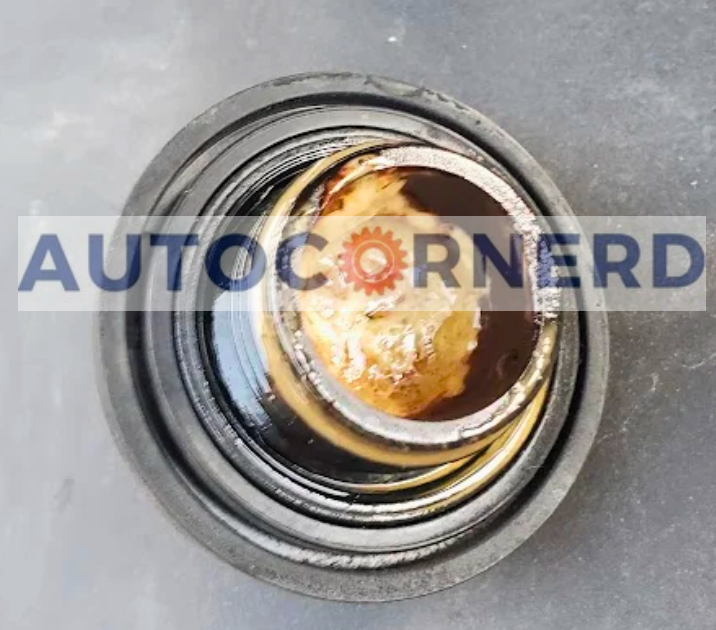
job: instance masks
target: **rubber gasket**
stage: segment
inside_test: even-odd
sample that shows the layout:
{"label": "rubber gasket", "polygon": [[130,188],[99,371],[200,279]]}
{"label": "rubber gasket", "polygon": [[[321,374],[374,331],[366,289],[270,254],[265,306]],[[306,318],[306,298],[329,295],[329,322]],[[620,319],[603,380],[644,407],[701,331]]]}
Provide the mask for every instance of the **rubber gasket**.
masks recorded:
{"label": "rubber gasket", "polygon": [[[442,589],[471,577],[500,560],[532,535],[560,503],[583,465],[597,430],[604,401],[608,367],[608,330],[605,314],[597,312],[579,313],[580,362],[576,395],[569,402],[569,419],[543,466],[502,514],[474,532],[459,537],[451,547],[422,560],[419,553],[391,567],[376,557],[375,569],[350,569],[350,557],[343,569],[333,568],[341,562],[308,564],[310,556],[321,552],[306,548],[304,556],[281,553],[287,543],[264,528],[259,533],[267,542],[266,547],[250,543],[237,533],[236,521],[243,527],[256,528],[256,524],[230,513],[221,497],[207,495],[203,486],[176,457],[174,446],[156,420],[157,409],[142,389],[148,375],[133,371],[145,349],[140,340],[132,336],[136,314],[117,312],[119,295],[108,295],[98,318],[101,362],[100,382],[114,434],[131,463],[162,504],[180,524],[221,557],[246,572],[286,588],[321,597],[355,601],[381,601],[411,597]],[[432,120],[446,130],[441,140],[448,136],[485,151],[522,185],[544,213],[551,215],[559,226],[574,230],[574,216],[556,187],[525,150],[496,125],[477,112],[442,95],[386,79],[342,74],[338,75],[306,75],[277,80],[237,94],[209,110],[180,132],[150,165],[131,194],[124,214],[140,216],[155,208],[169,185],[181,190],[182,170],[197,168],[190,159],[208,148],[215,156],[236,140],[230,134],[256,127],[288,108],[315,108],[324,103],[371,103],[413,118]],[[586,295],[590,304],[596,296]]]}

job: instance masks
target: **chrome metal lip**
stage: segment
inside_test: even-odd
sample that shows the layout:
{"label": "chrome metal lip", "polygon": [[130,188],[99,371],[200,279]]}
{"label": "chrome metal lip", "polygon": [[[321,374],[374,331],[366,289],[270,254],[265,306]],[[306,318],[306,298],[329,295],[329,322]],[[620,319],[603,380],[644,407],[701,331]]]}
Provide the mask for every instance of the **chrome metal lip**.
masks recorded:
{"label": "chrome metal lip", "polygon": [[[531,358],[524,372],[504,395],[483,409],[458,419],[424,422],[392,416],[346,394],[346,390],[326,374],[319,363],[302,355],[298,361],[290,335],[286,334],[284,321],[275,302],[276,278],[269,278],[262,292],[264,341],[269,344],[278,340],[289,364],[303,363],[306,369],[299,375],[295,369],[284,369],[275,383],[277,390],[291,397],[288,389],[293,387],[294,403],[289,403],[299,417],[306,419],[307,414],[322,415],[311,424],[319,432],[330,428],[335,443],[337,428],[349,429],[353,439],[341,438],[340,446],[367,459],[376,459],[375,449],[386,451],[381,461],[388,463],[438,464],[456,460],[481,449],[527,407],[551,373],[559,340],[559,288],[539,289],[537,281],[537,261],[528,259],[528,270],[535,307],[542,314],[539,332]],[[425,145],[385,143],[378,141],[342,151],[321,160],[297,179],[277,202],[271,215],[271,226],[261,238],[269,256],[276,256],[277,239],[294,213],[299,199],[330,170],[361,154],[368,154],[369,158],[360,170],[360,176],[368,172],[399,167],[426,168],[461,177],[489,194],[513,220],[515,229],[527,243],[526,252],[537,252],[536,242],[542,232],[537,216],[508,182],[477,161],[452,151]],[[328,405],[324,409],[304,404],[294,394],[305,389],[312,390],[302,395],[317,398]],[[371,441],[372,455],[361,446]]]}

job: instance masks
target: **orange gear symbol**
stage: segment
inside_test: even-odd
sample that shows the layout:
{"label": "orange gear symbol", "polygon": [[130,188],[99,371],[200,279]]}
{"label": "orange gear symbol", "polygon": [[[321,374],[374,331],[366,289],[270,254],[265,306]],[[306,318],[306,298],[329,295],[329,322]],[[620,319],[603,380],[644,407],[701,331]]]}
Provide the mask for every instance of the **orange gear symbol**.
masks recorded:
{"label": "orange gear symbol", "polygon": [[[402,271],[409,266],[404,260],[408,253],[401,248],[402,241],[393,237],[392,231],[383,232],[381,228],[377,227],[371,230],[366,226],[361,232],[352,234],[351,239],[344,243],[344,250],[339,259],[341,268],[348,282],[354,284],[356,289],[365,291],[368,296],[375,292],[382,296],[386,289],[391,290],[395,288],[395,282],[403,278]],[[366,254],[371,254],[372,261],[374,268],[367,268],[362,261]]]}

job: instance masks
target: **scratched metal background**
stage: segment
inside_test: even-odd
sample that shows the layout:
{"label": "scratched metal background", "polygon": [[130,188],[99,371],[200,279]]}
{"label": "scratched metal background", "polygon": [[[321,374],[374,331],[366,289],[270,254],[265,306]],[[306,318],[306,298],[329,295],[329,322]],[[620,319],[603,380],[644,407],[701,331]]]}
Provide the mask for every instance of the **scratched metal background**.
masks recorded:
{"label": "scratched metal background", "polygon": [[[167,139],[195,115],[232,92],[272,77],[311,70],[352,70],[387,75],[447,92],[487,113],[525,145],[550,173],[579,214],[709,214],[710,246],[716,247],[716,5],[713,1],[627,0],[343,1],[155,1],[36,0],[3,4],[0,10],[0,167],[4,215],[117,215],[135,179]],[[457,628],[584,630],[704,630],[716,627],[716,308],[712,254],[708,313],[629,313],[612,316],[613,363],[607,412],[598,442],[583,474],[557,514],[521,549],[491,571],[457,588],[418,600],[384,605],[349,605],[317,601],[262,584],[227,567],[172,526],[124,464],[112,442],[95,393],[90,314],[16,314],[8,303],[1,340],[3,412],[0,424],[0,628],[42,630],[49,628],[142,630],[311,628],[315,630]],[[14,221],[1,235],[7,253],[16,242]]]}

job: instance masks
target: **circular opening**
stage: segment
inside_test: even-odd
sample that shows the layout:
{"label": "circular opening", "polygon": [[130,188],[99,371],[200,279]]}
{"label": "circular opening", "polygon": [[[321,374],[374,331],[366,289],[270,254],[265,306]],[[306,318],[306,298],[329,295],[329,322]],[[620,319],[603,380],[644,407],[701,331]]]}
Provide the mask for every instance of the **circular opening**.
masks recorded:
{"label": "circular opening", "polygon": [[[489,235],[499,250],[509,251],[510,238],[516,234],[506,212],[488,193],[462,178],[437,169],[397,167],[386,170],[383,177],[369,181],[365,173],[347,185],[343,180],[350,177],[350,163],[324,185],[325,192],[320,201],[320,216],[335,222],[328,232],[342,244],[339,262],[349,284],[334,288],[335,305],[326,300],[318,303],[331,309],[321,323],[329,325],[333,310],[364,307],[344,328],[351,329],[357,323],[385,322],[379,342],[390,348],[400,347],[400,339],[412,333],[423,333],[423,345],[417,349],[408,346],[403,353],[415,358],[414,365],[406,364],[405,357],[398,353],[398,369],[393,368],[387,376],[401,380],[439,356],[439,349],[434,350],[436,331],[445,320],[438,318],[438,326],[424,316],[401,321],[400,315],[405,314],[405,292],[413,292],[406,308],[415,310],[449,308],[454,298],[448,283],[459,283],[447,259],[454,239],[451,235],[458,231],[463,242],[476,227]],[[456,391],[420,406],[418,411],[392,415],[417,420],[451,420],[470,415],[493,403],[505,394],[527,368],[540,328],[529,283],[512,290],[505,286],[495,265],[486,265],[484,291],[475,292],[474,309],[461,328],[445,326],[442,342],[446,346],[460,346],[461,352],[452,354],[446,359],[442,374],[457,371],[458,385]],[[334,212],[351,215],[366,210],[365,203],[351,206],[351,197],[360,197],[364,188],[381,187],[368,203],[390,210],[390,196],[386,199],[385,189],[400,188],[395,195],[405,202],[392,212],[404,212],[405,216],[394,220],[403,233],[394,235],[388,219],[379,211],[352,229]],[[433,246],[437,251],[434,256],[447,262],[443,266],[425,259],[425,270],[434,268],[436,286],[428,287],[419,275],[422,269],[416,269],[415,249],[421,238],[427,255]],[[351,294],[367,292],[366,299],[353,307],[346,303]],[[354,360],[365,374],[368,370],[360,350]],[[440,222],[424,222],[423,213],[436,217]],[[324,365],[338,363],[330,354],[323,359]],[[412,218],[423,222],[413,227],[403,225]],[[356,394],[357,387],[343,379],[346,388]],[[339,349],[344,354],[350,354],[349,344],[345,342]],[[436,291],[442,291],[443,301],[433,299]],[[479,217],[487,219],[487,225],[478,228]],[[365,168],[365,158],[352,159]],[[467,281],[477,285],[473,272]],[[377,409],[388,411],[378,400]],[[366,259],[371,266],[367,271],[363,266]],[[391,282],[398,274],[400,283]],[[423,327],[416,332],[415,323]]]}
{"label": "circular opening", "polygon": [[[450,152],[426,146],[368,147],[350,149],[325,158],[294,181],[277,202],[260,238],[269,258],[281,257],[279,241],[307,232],[321,246],[307,248],[311,263],[301,265],[310,283],[318,276],[327,281],[306,291],[280,283],[279,273],[269,277],[258,297],[266,301],[255,323],[269,361],[273,385],[289,406],[329,440],[338,441],[352,452],[382,462],[453,461],[479,450],[526,407],[550,373],[557,340],[558,289],[540,286],[537,257],[541,230],[536,217],[513,188],[497,175],[475,161]],[[529,356],[511,380],[497,360],[489,368],[477,362],[480,356],[478,338],[484,305],[500,308],[502,296],[471,284],[476,276],[474,246],[467,235],[476,233],[475,222],[490,219],[500,223],[487,231],[498,232],[503,242],[516,234],[522,243],[525,284],[509,293],[509,305],[517,313],[504,319],[520,325],[515,336],[523,339],[522,353]],[[456,249],[463,276],[453,289],[440,276],[436,286],[417,287],[415,283],[420,270],[410,246],[401,245],[412,237],[449,239]],[[350,271],[356,256],[373,247],[378,240],[386,248],[397,247],[403,264],[389,286],[368,285]],[[444,332],[447,361],[441,365],[438,356],[423,373],[417,367],[420,353],[395,346],[409,339],[415,344],[417,328],[425,343],[439,343]],[[441,201],[428,208],[423,207],[427,179],[434,200],[437,187],[462,193],[461,198],[441,195]],[[514,350],[513,342],[492,335],[487,350],[499,347],[503,356]],[[502,380],[483,378],[475,391],[466,389],[466,378],[502,377]],[[492,309],[489,334],[500,328],[498,311]],[[401,451],[400,460],[375,452],[376,448]],[[309,382],[315,403],[306,405],[305,382]],[[439,220],[452,205],[456,212],[447,224]],[[432,384],[442,388],[437,395],[430,398]],[[346,438],[345,428],[352,429],[357,440]],[[405,421],[422,417],[433,421],[417,423]],[[406,458],[405,449],[423,452]],[[381,391],[381,377],[389,388]],[[414,361],[406,365],[406,355]],[[372,438],[371,449],[364,446]]]}

